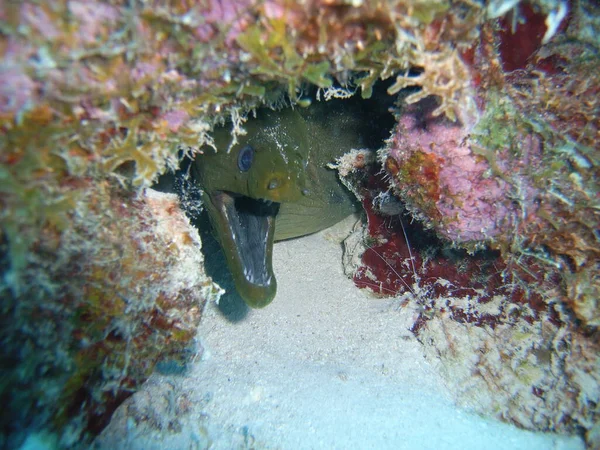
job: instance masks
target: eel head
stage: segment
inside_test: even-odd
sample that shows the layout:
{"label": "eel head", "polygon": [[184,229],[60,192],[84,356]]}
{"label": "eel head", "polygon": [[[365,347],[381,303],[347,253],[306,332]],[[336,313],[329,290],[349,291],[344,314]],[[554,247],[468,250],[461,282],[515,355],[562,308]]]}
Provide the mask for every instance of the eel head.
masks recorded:
{"label": "eel head", "polygon": [[238,292],[244,301],[250,306],[256,308],[264,307],[272,301],[276,292],[276,282],[272,266],[272,253],[275,231],[275,219],[282,202],[297,202],[307,193],[305,174],[309,159],[304,118],[296,111],[289,109],[284,111],[258,110],[256,118],[248,121],[245,125],[246,134],[237,137],[238,141],[233,146],[229,130],[221,129],[215,131],[215,145],[217,149],[203,148],[203,154],[196,157],[193,166],[194,175],[200,184],[203,194],[203,201],[218,239],[224,252]]}

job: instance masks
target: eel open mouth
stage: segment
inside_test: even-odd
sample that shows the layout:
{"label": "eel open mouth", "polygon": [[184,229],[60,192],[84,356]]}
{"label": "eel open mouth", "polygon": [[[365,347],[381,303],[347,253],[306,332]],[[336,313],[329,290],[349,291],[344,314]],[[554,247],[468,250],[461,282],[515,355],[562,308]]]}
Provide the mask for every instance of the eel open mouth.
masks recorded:
{"label": "eel open mouth", "polygon": [[267,200],[259,200],[226,191],[216,191],[209,194],[213,208],[209,208],[209,213],[224,252],[238,292],[248,305],[254,307],[264,307],[274,298],[276,291],[276,282],[272,267],[272,251],[275,227],[275,220],[280,204]]}

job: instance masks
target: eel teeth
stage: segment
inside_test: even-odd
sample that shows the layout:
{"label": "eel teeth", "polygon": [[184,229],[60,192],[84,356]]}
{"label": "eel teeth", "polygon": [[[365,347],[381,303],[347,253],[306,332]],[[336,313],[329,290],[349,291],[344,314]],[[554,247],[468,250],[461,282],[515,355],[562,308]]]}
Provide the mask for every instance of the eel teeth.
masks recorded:
{"label": "eel teeth", "polygon": [[253,275],[249,270],[248,268],[244,268],[244,275],[247,281],[254,284],[255,283],[255,279]]}

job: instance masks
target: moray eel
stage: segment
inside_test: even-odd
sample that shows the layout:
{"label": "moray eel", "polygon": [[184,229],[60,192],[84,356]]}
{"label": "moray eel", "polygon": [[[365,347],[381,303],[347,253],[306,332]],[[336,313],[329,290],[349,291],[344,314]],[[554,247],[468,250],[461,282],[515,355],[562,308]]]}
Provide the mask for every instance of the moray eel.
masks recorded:
{"label": "moray eel", "polygon": [[340,107],[339,101],[313,103],[309,108],[289,108],[279,111],[262,109],[244,124],[245,134],[238,137],[238,142],[227,151],[232,141],[230,130],[227,126],[213,132],[217,151],[207,146],[192,164],[192,173],[202,190],[202,198],[217,238],[223,250],[238,293],[251,308],[262,308],[275,298],[277,285],[272,266],[272,250],[274,241],[310,234],[335,224],[355,211],[356,205],[351,193],[339,182],[336,171],[326,165],[353,148],[364,148],[377,133],[370,132],[376,121],[359,108]]}

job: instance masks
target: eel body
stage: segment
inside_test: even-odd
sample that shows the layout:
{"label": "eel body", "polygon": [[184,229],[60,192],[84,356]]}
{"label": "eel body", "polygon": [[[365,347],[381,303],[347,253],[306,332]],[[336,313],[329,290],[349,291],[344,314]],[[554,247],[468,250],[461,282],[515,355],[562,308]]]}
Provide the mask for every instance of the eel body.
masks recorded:
{"label": "eel body", "polygon": [[238,142],[232,146],[230,128],[217,129],[214,134],[216,151],[212,148],[203,148],[203,154],[197,156],[192,165],[193,174],[202,191],[203,201],[217,238],[223,250],[238,293],[249,306],[256,308],[264,307],[272,301],[276,293],[276,281],[272,266],[272,250],[274,241],[310,234],[335,224],[355,211],[356,205],[351,193],[339,182],[336,171],[326,165],[353,148],[365,148],[375,136],[369,132],[374,121],[362,113],[339,106],[339,102],[319,102],[307,108],[289,108],[279,111],[261,109],[243,125],[247,133],[237,137]]}

